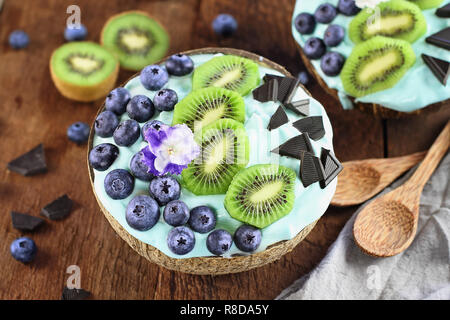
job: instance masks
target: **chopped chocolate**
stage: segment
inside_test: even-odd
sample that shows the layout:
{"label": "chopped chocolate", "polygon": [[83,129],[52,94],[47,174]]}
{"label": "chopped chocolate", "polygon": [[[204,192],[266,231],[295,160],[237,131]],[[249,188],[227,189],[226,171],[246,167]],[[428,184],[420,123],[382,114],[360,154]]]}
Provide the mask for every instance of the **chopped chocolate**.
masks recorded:
{"label": "chopped chocolate", "polygon": [[71,289],[64,287],[61,298],[61,300],[83,300],[89,297],[90,297],[91,293],[90,292],[80,288],[81,289],[75,289],[77,288]]}
{"label": "chopped chocolate", "polygon": [[336,178],[339,173],[343,170],[343,166],[342,165],[336,157],[328,150],[322,147],[320,159],[324,169],[325,174],[324,178],[320,183],[321,188],[324,189],[330,182]]}
{"label": "chopped chocolate", "polygon": [[273,80],[277,80],[278,82],[278,101],[282,102],[284,104],[290,103],[295,93],[296,89],[299,84],[299,80],[295,78],[290,77],[280,76],[270,74],[266,74],[263,79],[266,83]]}
{"label": "chopped chocolate", "polygon": [[448,4],[438,9],[437,8],[436,15],[439,17],[445,18],[449,18],[450,16],[450,3],[448,3]]}
{"label": "chopped chocolate", "polygon": [[447,27],[447,28],[440,31],[426,38],[426,42],[441,47],[445,49],[450,50],[450,27]]}
{"label": "chopped chocolate", "polygon": [[325,174],[324,169],[321,162],[319,158],[314,156],[311,152],[302,152],[300,161],[300,178],[305,188],[314,183],[324,180]]}
{"label": "chopped chocolate", "polygon": [[310,139],[307,132],[305,133],[290,139],[270,152],[276,153],[282,156],[285,156],[301,160],[301,153],[305,151],[312,152],[312,147]]}
{"label": "chopped chocolate", "polygon": [[73,202],[67,195],[63,195],[49,204],[47,205],[42,209],[41,214],[52,220],[59,220],[64,218],[70,214],[72,208]]}
{"label": "chopped chocolate", "polygon": [[299,115],[304,116],[308,116],[309,114],[310,99],[304,99],[302,100],[295,101],[288,103],[284,104],[285,107]]}
{"label": "chopped chocolate", "polygon": [[277,81],[281,81],[284,77],[285,76],[281,76],[270,74],[266,74],[263,78],[264,82],[268,82],[274,79],[279,80]]}
{"label": "chopped chocolate", "polygon": [[264,84],[253,90],[253,95],[254,99],[261,102],[276,101],[277,101],[278,93],[278,81],[274,79]]}
{"label": "chopped chocolate", "polygon": [[13,227],[21,231],[33,231],[37,228],[44,223],[44,220],[38,217],[30,216],[30,215],[12,211],[11,214],[12,223]]}
{"label": "chopped chocolate", "polygon": [[422,57],[424,61],[429,68],[440,82],[445,86],[450,73],[450,63],[446,61],[424,54],[422,54]]}
{"label": "chopped chocolate", "polygon": [[282,106],[279,106],[275,113],[273,114],[271,118],[268,126],[268,130],[270,131],[279,127],[289,122],[289,120]]}
{"label": "chopped chocolate", "polygon": [[323,124],[323,120],[321,116],[311,116],[313,117],[309,117],[298,120],[292,124],[298,130],[303,133],[308,133],[310,138],[316,141],[321,139],[325,134],[325,130]]}
{"label": "chopped chocolate", "polygon": [[46,165],[44,149],[42,144],[40,144],[31,150],[8,163],[7,168],[10,170],[18,173],[25,176],[29,176],[37,174],[47,172],[47,165]]}

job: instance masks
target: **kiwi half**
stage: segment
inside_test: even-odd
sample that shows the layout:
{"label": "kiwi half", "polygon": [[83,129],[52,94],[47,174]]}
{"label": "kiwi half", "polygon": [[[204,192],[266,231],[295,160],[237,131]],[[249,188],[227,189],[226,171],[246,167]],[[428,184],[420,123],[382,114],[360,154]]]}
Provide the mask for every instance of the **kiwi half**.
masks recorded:
{"label": "kiwi half", "polygon": [[289,213],[292,209],[294,204],[295,198],[294,190],[296,175],[292,169],[282,166],[269,164],[263,165],[256,165],[243,170],[236,175],[232,181],[227,191],[224,204],[226,209],[231,216],[236,219],[259,228],[263,228],[278,220]]}
{"label": "kiwi half", "polygon": [[439,6],[443,1],[444,0],[408,0],[408,1],[413,3],[420,7],[423,10],[434,8]]}
{"label": "kiwi half", "polygon": [[169,44],[169,37],[165,29],[159,23],[144,12],[138,11],[127,11],[112,17],[107,21],[102,30],[101,35],[101,44],[118,57],[121,66],[125,69],[137,71],[163,58],[168,50]]}
{"label": "kiwi half", "polygon": [[235,91],[244,96],[246,95],[259,84],[260,80],[258,65],[251,60],[233,55],[225,55],[223,56],[215,57],[195,69],[193,77],[193,90],[208,87],[217,87]]}
{"label": "kiwi half", "polygon": [[249,141],[243,124],[231,119],[221,119],[203,128],[201,136],[196,135],[196,140],[201,148],[200,156],[191,163],[187,168],[182,171],[182,185],[192,192],[197,195],[224,194],[236,173],[245,167],[249,160]]}
{"label": "kiwi half", "polygon": [[355,43],[360,43],[378,35],[406,40],[412,43],[414,42],[426,33],[427,27],[425,18],[421,10],[415,4],[402,0],[392,0],[392,1],[381,3],[376,7],[380,9],[378,14],[369,9],[362,10],[351,22],[349,26],[349,35],[351,40]]}
{"label": "kiwi half", "polygon": [[349,94],[354,97],[359,97],[390,88],[394,86],[404,75],[409,68],[415,63],[416,57],[411,45],[406,41],[378,36],[355,46],[351,54],[346,61],[340,76],[345,90]]}
{"label": "kiwi half", "polygon": [[50,59],[50,70],[52,79],[56,87],[62,95],[70,99],[84,102],[93,101],[102,97],[108,94],[114,86],[117,79],[119,68],[118,60],[109,52],[101,46],[92,42],[70,42],[60,47],[54,51]]}
{"label": "kiwi half", "polygon": [[198,90],[192,92],[177,104],[174,109],[173,120],[172,125],[184,123],[188,125],[190,129],[194,132],[220,119],[229,118],[243,123],[245,120],[245,106],[243,98],[236,92],[225,89],[212,87]]}

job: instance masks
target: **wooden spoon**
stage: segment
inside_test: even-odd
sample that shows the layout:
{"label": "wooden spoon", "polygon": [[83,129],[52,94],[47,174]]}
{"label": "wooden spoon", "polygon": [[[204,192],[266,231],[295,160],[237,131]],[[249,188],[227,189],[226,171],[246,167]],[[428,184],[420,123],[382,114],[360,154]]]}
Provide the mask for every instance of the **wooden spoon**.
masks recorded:
{"label": "wooden spoon", "polygon": [[365,253],[379,257],[386,257],[395,255],[405,250],[412,242],[416,233],[419,213],[419,204],[422,191],[426,183],[444,155],[445,155],[450,143],[450,120],[442,132],[429,150],[425,158],[413,175],[404,185],[376,199],[370,203],[360,212],[355,221],[353,229],[354,237],[357,244]]}
{"label": "wooden spoon", "polygon": [[400,157],[383,159],[370,159],[346,162],[342,163],[343,169],[339,176],[337,188],[331,204],[335,206],[348,206],[360,204],[371,198],[383,190],[402,174],[425,158],[426,152],[420,152],[409,155]]}

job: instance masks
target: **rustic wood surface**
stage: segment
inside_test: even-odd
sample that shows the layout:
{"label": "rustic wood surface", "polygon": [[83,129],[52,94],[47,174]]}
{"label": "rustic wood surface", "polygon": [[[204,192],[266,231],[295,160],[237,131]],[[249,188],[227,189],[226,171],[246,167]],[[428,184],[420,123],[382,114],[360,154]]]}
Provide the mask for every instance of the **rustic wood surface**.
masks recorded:
{"label": "rustic wood surface", "polygon": [[[207,46],[227,46],[255,52],[283,65],[295,75],[304,68],[291,35],[290,21],[295,0],[221,0],[176,0],[170,1],[90,0],[6,0],[0,18],[0,145],[0,201],[2,208],[0,219],[0,299],[59,299],[68,277],[66,270],[69,265],[78,265],[81,270],[81,287],[92,292],[94,299],[272,299],[296,279],[310,271],[322,258],[355,208],[330,208],[305,240],[289,254],[276,262],[261,268],[244,273],[214,277],[187,275],[166,270],[148,262],[137,254],[115,233],[100,211],[90,187],[86,163],[86,146],[78,146],[68,141],[66,135],[67,127],[75,121],[91,122],[101,101],[90,103],[76,103],[63,98],[51,83],[48,67],[48,60],[53,50],[63,43],[63,29],[67,18],[66,9],[68,5],[78,4],[82,12],[82,21],[89,30],[88,40],[98,41],[101,28],[109,16],[130,9],[145,10],[157,18],[169,31],[171,38],[170,53]],[[326,106],[334,128],[336,155],[343,161],[388,156],[399,156],[429,148],[450,116],[450,108],[446,108],[438,113],[409,119],[382,121],[356,111],[343,111],[336,101],[314,83],[309,86],[312,94]],[[10,242],[23,234],[12,228],[10,214],[12,210],[37,215],[43,206],[66,192],[75,202],[74,211],[64,221],[49,221],[39,230],[29,235],[36,241],[39,251],[36,260],[31,265],[24,265],[14,260],[9,253]],[[48,173],[32,177],[24,177],[6,170],[7,162],[40,143],[44,142],[49,169]],[[240,24],[239,30],[233,38],[222,40],[213,34],[210,25],[216,15],[225,12],[233,14]],[[26,50],[14,51],[7,44],[8,34],[15,29],[22,29],[30,33],[31,45]],[[118,82],[126,80],[133,73],[121,71]]]}

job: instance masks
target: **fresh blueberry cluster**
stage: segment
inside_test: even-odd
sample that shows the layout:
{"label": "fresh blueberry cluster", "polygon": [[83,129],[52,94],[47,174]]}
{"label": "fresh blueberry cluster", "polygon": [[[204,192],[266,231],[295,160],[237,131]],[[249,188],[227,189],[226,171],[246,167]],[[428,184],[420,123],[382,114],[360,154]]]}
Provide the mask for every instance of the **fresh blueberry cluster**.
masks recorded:
{"label": "fresh blueberry cluster", "polygon": [[322,4],[317,8],[314,14],[306,13],[301,13],[296,16],[294,23],[296,30],[303,35],[308,35],[313,33],[316,27],[317,23],[329,24],[322,38],[316,37],[312,37],[307,40],[303,48],[305,54],[309,59],[316,60],[321,59],[321,68],[324,73],[329,76],[336,76],[340,74],[345,62],[345,57],[338,52],[334,51],[327,52],[327,48],[331,48],[339,46],[345,37],[345,30],[342,26],[335,24],[330,24],[334,20],[338,13],[348,16],[355,16],[361,9],[357,7],[354,0],[339,0],[337,8],[328,3]]}

